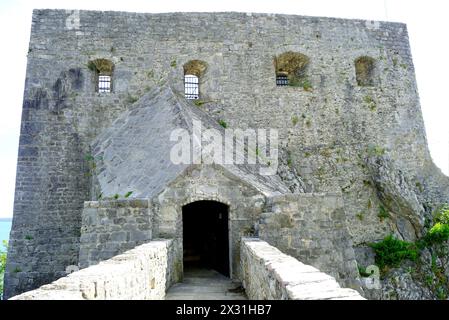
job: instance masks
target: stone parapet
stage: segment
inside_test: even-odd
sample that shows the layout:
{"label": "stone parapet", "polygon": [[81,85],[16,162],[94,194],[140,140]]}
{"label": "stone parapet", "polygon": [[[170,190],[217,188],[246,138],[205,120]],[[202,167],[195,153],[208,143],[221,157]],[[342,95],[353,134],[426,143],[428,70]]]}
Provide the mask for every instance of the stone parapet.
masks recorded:
{"label": "stone parapet", "polygon": [[283,253],[276,248],[257,238],[242,238],[241,245],[241,261],[242,273],[244,277],[243,282],[247,295],[250,299],[287,300],[315,300],[319,299],[336,300],[346,299],[355,300],[363,300],[364,298],[355,290],[341,287],[333,277],[324,273],[313,267],[302,263],[296,259]]}

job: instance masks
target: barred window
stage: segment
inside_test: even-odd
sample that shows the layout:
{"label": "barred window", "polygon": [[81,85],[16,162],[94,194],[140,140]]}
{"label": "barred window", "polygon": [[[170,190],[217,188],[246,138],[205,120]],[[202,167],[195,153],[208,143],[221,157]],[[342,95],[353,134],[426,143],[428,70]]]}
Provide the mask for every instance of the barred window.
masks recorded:
{"label": "barred window", "polygon": [[289,85],[289,81],[287,75],[278,75],[280,74],[276,75],[276,85],[279,86],[287,86]]}
{"label": "barred window", "polygon": [[98,75],[98,92],[101,93],[110,93],[111,91],[111,76],[107,75]]}
{"label": "barred window", "polygon": [[185,76],[184,82],[185,88],[185,98],[188,99],[199,99],[199,79],[197,76],[188,74],[186,75]]}

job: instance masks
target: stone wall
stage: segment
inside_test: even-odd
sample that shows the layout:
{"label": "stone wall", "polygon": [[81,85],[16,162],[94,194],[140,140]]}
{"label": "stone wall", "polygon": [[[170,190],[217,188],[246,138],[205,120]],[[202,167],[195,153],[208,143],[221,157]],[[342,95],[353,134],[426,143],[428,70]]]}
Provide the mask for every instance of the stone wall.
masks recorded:
{"label": "stone wall", "polygon": [[[182,94],[183,88],[184,64],[195,59],[203,60],[208,66],[200,80],[201,99],[205,110],[213,117],[225,121],[230,128],[279,128],[281,141],[289,156],[288,163],[298,171],[311,192],[327,192],[342,191],[349,232],[356,244],[378,240],[399,228],[395,220],[379,219],[378,214],[381,203],[371,180],[371,173],[363,159],[371,151],[386,153],[416,188],[412,191],[424,202],[429,213],[439,202],[449,201],[449,181],[433,164],[427,148],[406,25],[397,23],[267,14],[223,13],[179,13],[157,14],[64,10],[34,10],[33,15],[25,87],[17,172],[14,214],[5,281],[5,296],[9,297],[49,282],[63,275],[66,265],[77,264],[82,211],[84,200],[98,200],[92,189],[91,143],[121,114],[127,110],[147,92],[167,83]],[[275,68],[273,58],[287,51],[301,52],[310,59],[307,74],[311,87],[292,86],[277,87],[275,83]],[[114,65],[112,94],[95,93],[95,72],[89,68],[89,62],[99,58],[109,59]],[[374,86],[357,85],[354,61],[360,56],[369,56],[375,59]]]}
{"label": "stone wall", "polygon": [[173,244],[171,240],[156,240],[140,246],[98,264],[73,273],[54,282],[43,286],[35,290],[26,292],[11,299],[13,300],[89,300],[152,300],[163,299],[166,291],[171,284],[170,280],[173,267]]}
{"label": "stone wall", "polygon": [[265,300],[316,300],[320,299],[339,300],[343,299],[358,300],[364,299],[358,292],[352,289],[341,288],[334,278],[326,274],[311,266],[302,263],[296,259],[283,253],[276,248],[263,241],[253,238],[243,238],[241,242],[241,260],[242,274],[244,275],[243,282],[247,295],[250,299]]}
{"label": "stone wall", "polygon": [[268,199],[268,207],[271,207],[271,211],[262,214],[259,229],[259,237],[282,251],[335,277],[342,285],[360,290],[360,282],[351,237],[348,231],[347,220],[341,195],[333,194],[291,194],[272,197]]}
{"label": "stone wall", "polygon": [[182,241],[183,237],[182,206],[196,201],[209,200],[220,202],[229,206],[229,230],[231,273],[232,278],[240,279],[240,240],[242,236],[254,234],[256,225],[265,204],[265,197],[257,189],[234,176],[219,166],[207,165],[191,167],[168,186],[158,197],[153,200],[154,222],[154,237],[171,238],[175,239],[178,246],[178,255],[179,269],[182,274]]}
{"label": "stone wall", "polygon": [[110,258],[116,255],[133,248],[152,239],[152,214],[148,204],[148,200],[140,199],[121,199],[117,200],[89,201],[85,202],[82,217],[82,222],[80,242],[79,265],[82,268],[89,266]]}

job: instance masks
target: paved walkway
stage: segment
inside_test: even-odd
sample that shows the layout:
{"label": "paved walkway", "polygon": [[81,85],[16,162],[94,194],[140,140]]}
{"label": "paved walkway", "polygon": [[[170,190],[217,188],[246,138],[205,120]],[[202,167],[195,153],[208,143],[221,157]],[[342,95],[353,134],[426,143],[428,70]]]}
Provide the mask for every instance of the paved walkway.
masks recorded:
{"label": "paved walkway", "polygon": [[235,282],[228,278],[213,270],[201,269],[196,269],[194,270],[186,270],[184,273],[184,281],[180,283],[177,283],[170,287],[165,298],[167,300],[246,300],[247,298],[244,291],[239,282]]}

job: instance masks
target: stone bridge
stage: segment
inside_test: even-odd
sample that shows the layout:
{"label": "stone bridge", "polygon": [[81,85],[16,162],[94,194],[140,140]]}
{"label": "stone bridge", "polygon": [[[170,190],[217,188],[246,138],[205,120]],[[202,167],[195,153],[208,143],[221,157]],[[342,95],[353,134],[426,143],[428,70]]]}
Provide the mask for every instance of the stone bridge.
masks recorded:
{"label": "stone bridge", "polygon": [[[267,243],[256,238],[241,238],[241,265],[243,277],[240,290],[237,283],[211,270],[192,275],[186,274],[182,283],[174,283],[173,276],[175,265],[173,240],[154,240],[100,263],[72,273],[51,283],[11,298],[13,300],[96,300],[117,299],[150,300],[173,299],[246,299],[303,300],[319,299],[338,300],[343,299],[360,300],[364,299],[357,291],[341,287],[334,278],[309,265],[304,264]],[[200,278],[200,282],[194,280]]]}

